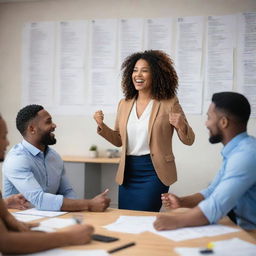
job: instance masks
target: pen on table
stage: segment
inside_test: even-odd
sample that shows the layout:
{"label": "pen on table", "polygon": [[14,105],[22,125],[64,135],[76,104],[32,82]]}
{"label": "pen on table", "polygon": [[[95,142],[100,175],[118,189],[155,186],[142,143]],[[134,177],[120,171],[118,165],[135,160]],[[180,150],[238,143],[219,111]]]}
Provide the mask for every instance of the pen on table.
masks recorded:
{"label": "pen on table", "polygon": [[129,243],[124,245],[110,250],[108,250],[108,254],[109,252],[110,254],[118,251],[124,249],[135,245],[137,243],[133,242],[131,242]]}
{"label": "pen on table", "polygon": [[83,216],[77,215],[73,215],[72,217],[76,224],[82,224],[83,220]]}

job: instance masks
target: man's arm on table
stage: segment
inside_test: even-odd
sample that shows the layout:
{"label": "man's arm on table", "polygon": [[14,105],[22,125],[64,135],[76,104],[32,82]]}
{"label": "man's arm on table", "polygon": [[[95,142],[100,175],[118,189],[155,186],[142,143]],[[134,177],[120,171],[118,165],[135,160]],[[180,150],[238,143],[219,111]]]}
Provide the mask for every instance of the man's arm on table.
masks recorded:
{"label": "man's arm on table", "polygon": [[107,188],[104,192],[98,195],[91,199],[75,199],[63,198],[63,203],[61,207],[61,210],[64,211],[88,211],[101,212],[105,210],[108,208],[110,203],[110,199],[106,196],[109,190]]}
{"label": "man's arm on table", "polygon": [[200,226],[209,224],[209,222],[199,207],[195,207],[191,209],[190,209],[184,213],[177,213],[174,215],[170,215],[164,214],[158,215],[156,221],[154,222],[154,226],[156,230],[171,230],[184,227]]}

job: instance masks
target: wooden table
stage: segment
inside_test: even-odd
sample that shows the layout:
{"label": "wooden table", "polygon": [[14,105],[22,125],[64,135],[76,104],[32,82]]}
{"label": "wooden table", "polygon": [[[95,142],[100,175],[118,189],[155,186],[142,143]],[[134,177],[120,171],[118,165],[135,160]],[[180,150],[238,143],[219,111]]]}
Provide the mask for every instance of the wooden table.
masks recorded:
{"label": "wooden table", "polygon": [[102,157],[92,158],[84,156],[62,156],[63,161],[68,162],[72,162],[89,163],[101,163],[118,164],[120,160],[120,158],[106,158]]}
{"label": "wooden table", "polygon": [[[179,255],[174,252],[174,248],[179,246],[186,247],[205,247],[209,242],[233,238],[236,237],[252,243],[256,244],[256,240],[242,229],[238,232],[218,236],[187,240],[179,242],[176,242],[154,234],[150,232],[146,232],[139,234],[133,234],[114,232],[106,230],[102,226],[115,222],[120,215],[135,216],[152,216],[158,214],[158,213],[153,212],[131,211],[127,210],[109,209],[105,212],[101,213],[87,212],[83,212],[85,223],[92,224],[95,228],[95,233],[103,234],[117,237],[121,240],[110,243],[105,243],[93,241],[89,244],[83,246],[69,247],[65,247],[68,249],[102,249],[107,250],[112,249],[130,242],[136,242],[136,245],[114,253],[114,255],[119,256],[168,256]],[[227,218],[223,218],[219,223],[238,228]],[[72,212],[62,217],[65,218],[72,216]]]}

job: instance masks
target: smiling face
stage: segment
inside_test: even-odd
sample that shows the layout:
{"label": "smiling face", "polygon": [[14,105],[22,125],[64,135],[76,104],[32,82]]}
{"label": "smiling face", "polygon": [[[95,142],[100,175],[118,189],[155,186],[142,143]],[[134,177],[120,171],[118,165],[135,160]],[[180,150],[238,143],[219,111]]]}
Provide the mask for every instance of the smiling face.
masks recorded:
{"label": "smiling face", "polygon": [[52,122],[52,118],[50,114],[44,109],[41,109],[37,114],[36,118],[33,120],[32,125],[34,130],[31,132],[34,133],[36,137],[37,135],[37,142],[38,140],[40,144],[45,146],[50,145],[52,145],[56,143],[56,141],[54,133],[53,133],[56,127],[56,125]]}
{"label": "smiling face", "polygon": [[147,92],[151,92],[152,84],[152,74],[151,69],[147,61],[143,59],[139,59],[136,63],[132,74],[132,80],[136,90],[140,92],[140,91]]}
{"label": "smiling face", "polygon": [[0,161],[1,163],[4,159],[6,149],[9,144],[9,142],[7,138],[7,133],[8,133],[6,124],[4,120],[0,117]]}

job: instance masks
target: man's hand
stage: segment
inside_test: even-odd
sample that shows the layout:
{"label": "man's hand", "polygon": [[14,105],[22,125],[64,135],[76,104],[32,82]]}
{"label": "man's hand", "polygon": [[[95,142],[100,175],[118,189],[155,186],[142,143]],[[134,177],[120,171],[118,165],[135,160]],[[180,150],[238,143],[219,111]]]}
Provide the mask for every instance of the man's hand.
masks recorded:
{"label": "man's hand", "polygon": [[93,226],[86,224],[78,224],[80,225],[75,225],[68,228],[63,231],[58,231],[60,232],[64,232],[69,237],[70,245],[80,245],[88,243],[91,241],[91,236],[94,231],[94,230]]}
{"label": "man's hand", "polygon": [[8,196],[10,197],[4,199],[5,203],[7,207],[7,208],[23,210],[30,208],[30,203],[26,200],[22,194],[14,194],[16,195]]}
{"label": "man's hand", "polygon": [[175,195],[170,193],[165,193],[161,195],[162,203],[165,208],[170,210],[171,209],[176,209],[181,207],[181,199]]}
{"label": "man's hand", "polygon": [[153,224],[154,228],[159,231],[164,230],[170,230],[178,228],[177,221],[175,217],[176,216],[170,216],[162,214],[157,216],[155,222]]}
{"label": "man's hand", "polygon": [[100,212],[105,211],[106,208],[108,208],[111,200],[107,196],[107,192],[108,194],[109,189],[106,189],[104,192],[98,195],[89,201],[89,205],[88,209],[89,211]]}

